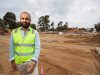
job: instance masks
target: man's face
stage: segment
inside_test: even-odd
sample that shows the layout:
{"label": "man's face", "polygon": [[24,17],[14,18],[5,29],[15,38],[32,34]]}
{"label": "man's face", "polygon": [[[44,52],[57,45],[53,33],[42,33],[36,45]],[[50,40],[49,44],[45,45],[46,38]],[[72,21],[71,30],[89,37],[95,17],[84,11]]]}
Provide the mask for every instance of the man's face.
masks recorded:
{"label": "man's face", "polygon": [[29,14],[25,13],[21,13],[20,17],[20,21],[22,25],[23,28],[28,28],[30,24],[30,20],[31,22]]}

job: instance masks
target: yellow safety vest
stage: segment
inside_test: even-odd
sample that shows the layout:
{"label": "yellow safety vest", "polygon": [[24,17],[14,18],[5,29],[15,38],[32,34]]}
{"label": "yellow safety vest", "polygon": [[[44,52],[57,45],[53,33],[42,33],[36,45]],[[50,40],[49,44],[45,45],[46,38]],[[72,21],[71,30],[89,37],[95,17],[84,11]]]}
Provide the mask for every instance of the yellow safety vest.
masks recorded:
{"label": "yellow safety vest", "polygon": [[24,38],[22,37],[21,32],[21,28],[16,28],[18,29],[13,30],[13,36],[15,48],[15,54],[14,59],[16,64],[21,64],[27,61],[31,60],[32,56],[33,57],[35,50],[34,46],[35,44],[35,38],[34,29],[30,28],[28,29],[30,29]]}

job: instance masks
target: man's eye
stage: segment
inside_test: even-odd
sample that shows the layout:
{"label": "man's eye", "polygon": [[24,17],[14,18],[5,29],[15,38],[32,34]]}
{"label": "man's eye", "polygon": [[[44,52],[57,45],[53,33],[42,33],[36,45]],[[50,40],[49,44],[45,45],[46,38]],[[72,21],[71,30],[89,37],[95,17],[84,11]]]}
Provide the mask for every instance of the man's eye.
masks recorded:
{"label": "man's eye", "polygon": [[20,18],[23,19],[25,18]]}
{"label": "man's eye", "polygon": [[27,20],[28,20],[28,18],[24,18]]}

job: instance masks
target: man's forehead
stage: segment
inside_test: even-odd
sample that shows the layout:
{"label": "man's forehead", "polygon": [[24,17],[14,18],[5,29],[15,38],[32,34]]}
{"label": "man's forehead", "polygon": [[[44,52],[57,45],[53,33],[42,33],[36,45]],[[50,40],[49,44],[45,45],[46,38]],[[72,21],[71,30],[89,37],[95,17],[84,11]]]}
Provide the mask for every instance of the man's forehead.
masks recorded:
{"label": "man's forehead", "polygon": [[25,13],[21,13],[20,16],[26,15],[24,16],[29,16],[29,14]]}
{"label": "man's forehead", "polygon": [[21,12],[20,17],[21,18],[29,18],[31,21],[31,17],[29,13],[27,12]]}
{"label": "man's forehead", "polygon": [[29,16],[30,18],[30,14],[27,12],[21,12],[20,16],[25,15],[25,16]]}

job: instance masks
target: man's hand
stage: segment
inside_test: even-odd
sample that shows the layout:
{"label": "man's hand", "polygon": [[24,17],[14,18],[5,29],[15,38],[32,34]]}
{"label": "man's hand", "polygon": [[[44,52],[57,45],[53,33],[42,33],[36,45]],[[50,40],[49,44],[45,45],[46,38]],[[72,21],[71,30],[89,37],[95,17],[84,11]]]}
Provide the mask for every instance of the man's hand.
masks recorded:
{"label": "man's hand", "polygon": [[27,65],[27,71],[30,73],[32,73],[35,67],[35,62],[29,62]]}
{"label": "man's hand", "polygon": [[17,69],[16,65],[14,60],[11,61],[13,71],[16,71]]}

